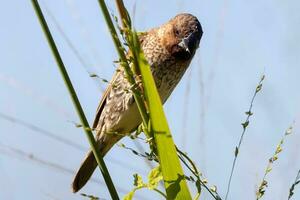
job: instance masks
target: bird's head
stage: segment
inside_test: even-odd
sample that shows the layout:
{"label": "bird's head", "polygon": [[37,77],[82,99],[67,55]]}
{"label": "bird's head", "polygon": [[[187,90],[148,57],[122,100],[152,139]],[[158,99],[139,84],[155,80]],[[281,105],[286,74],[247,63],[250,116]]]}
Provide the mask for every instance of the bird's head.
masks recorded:
{"label": "bird's head", "polygon": [[197,18],[191,14],[183,13],[184,14],[179,14],[173,18],[168,22],[160,27],[158,31],[158,34],[164,45],[167,49],[170,54],[176,58],[182,60],[190,60],[194,55],[196,50],[199,46],[200,40],[203,33],[201,25]]}

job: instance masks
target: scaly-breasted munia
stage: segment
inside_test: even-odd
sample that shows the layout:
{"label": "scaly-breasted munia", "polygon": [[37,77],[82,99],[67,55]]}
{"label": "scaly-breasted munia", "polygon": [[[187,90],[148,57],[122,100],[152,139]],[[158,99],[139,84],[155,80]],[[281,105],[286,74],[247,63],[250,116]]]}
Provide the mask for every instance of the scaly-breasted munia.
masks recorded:
{"label": "scaly-breasted munia", "polygon": [[[152,29],[139,36],[140,43],[145,56],[150,66],[162,102],[165,102],[170,95],[188,67],[198,47],[203,32],[200,24],[196,17],[190,14],[183,13],[176,16],[166,23],[157,28]],[[96,142],[103,157],[114,144],[127,134],[135,130],[141,124],[141,117],[133,97],[132,93],[128,92],[129,84],[124,74],[123,68],[119,67],[112,79],[111,83],[106,90],[98,107],[93,127],[96,132]],[[92,151],[89,151],[74,179],[72,185],[73,192],[76,192],[84,186],[91,176],[97,165]]]}

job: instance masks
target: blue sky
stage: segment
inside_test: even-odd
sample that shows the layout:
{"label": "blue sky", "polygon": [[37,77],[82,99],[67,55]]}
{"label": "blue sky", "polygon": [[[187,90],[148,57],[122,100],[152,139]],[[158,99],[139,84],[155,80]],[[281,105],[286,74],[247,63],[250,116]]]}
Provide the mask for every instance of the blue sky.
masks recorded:
{"label": "blue sky", "polygon": [[[300,166],[298,148],[300,144],[299,131],[300,94],[299,89],[300,16],[299,11],[300,4],[297,0],[283,1],[211,1],[181,0],[171,1],[145,0],[143,1],[124,1],[134,18],[135,27],[142,31],[162,24],[180,12],[190,12],[198,17],[203,27],[204,33],[199,49],[189,69],[165,106],[166,114],[176,143],[191,156],[210,183],[216,185],[221,196],[225,195],[227,182],[233,157],[234,150],[242,131],[241,123],[246,117],[244,113],[248,108],[255,88],[262,74],[267,75],[262,90],[255,100],[252,117],[239,156],[229,199],[254,199],[255,189],[262,177],[268,160],[285,131],[295,119],[294,133],[287,138],[283,151],[268,179],[269,186],[264,199],[280,200],[287,199],[288,190]],[[0,53],[1,57],[0,68],[0,112],[35,125],[54,134],[67,139],[88,149],[87,141],[83,132],[73,124],[79,121],[33,9],[29,1],[14,0],[4,2],[0,8]],[[49,165],[54,163],[71,170],[76,170],[84,156],[84,152],[11,122],[0,117],[0,188],[0,199],[83,199],[79,194],[72,194],[70,188],[72,175]],[[113,62],[117,57],[97,2],[69,0],[59,1],[42,0],[41,4],[50,28],[77,92],[88,119],[92,122],[102,91],[106,86],[101,81],[90,78],[87,72],[94,73],[109,80],[115,69]],[[138,171],[145,179],[149,169],[145,162],[128,151],[115,146],[105,158],[113,179],[119,189],[121,196],[132,188],[132,174]],[[81,192],[110,199],[105,186],[90,182]],[[51,15],[53,15],[61,28],[83,59],[85,68],[73,52],[57,27]],[[138,198],[159,199],[157,195],[147,191],[141,191]],[[122,143],[135,148],[134,143],[128,138],[123,138]],[[111,13],[117,14],[113,1],[108,3]],[[22,152],[34,155],[33,159],[26,159]],[[101,175],[97,171],[93,176],[103,182]],[[39,159],[48,162],[48,166],[35,160]],[[294,199],[300,198],[300,192],[296,191]],[[203,199],[211,199],[204,191]]]}

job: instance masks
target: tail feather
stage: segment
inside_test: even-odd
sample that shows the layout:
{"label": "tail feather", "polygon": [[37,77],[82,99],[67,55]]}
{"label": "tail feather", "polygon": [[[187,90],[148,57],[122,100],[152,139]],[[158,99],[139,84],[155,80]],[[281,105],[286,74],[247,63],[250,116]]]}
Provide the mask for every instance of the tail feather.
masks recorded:
{"label": "tail feather", "polygon": [[85,158],[76,174],[72,184],[72,189],[75,194],[78,191],[85,185],[92,175],[97,166],[97,163],[94,156],[92,151],[90,150],[87,154],[86,158]]}
{"label": "tail feather", "polygon": [[[75,193],[81,189],[87,182],[90,178],[95,170],[97,166],[97,163],[92,151],[90,150],[87,154],[85,158],[75,176],[72,183],[72,189],[74,193]],[[98,139],[97,144],[100,152],[102,156],[106,156],[105,155],[116,142],[124,136],[118,135],[112,135],[104,134],[106,135],[102,135],[102,137]]]}

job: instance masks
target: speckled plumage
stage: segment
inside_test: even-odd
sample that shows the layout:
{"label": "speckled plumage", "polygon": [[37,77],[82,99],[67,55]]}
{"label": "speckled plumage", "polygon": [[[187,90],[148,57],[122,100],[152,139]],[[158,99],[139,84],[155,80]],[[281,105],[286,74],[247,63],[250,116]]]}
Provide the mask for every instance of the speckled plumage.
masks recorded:
{"label": "speckled plumage", "polygon": [[[145,57],[150,65],[152,73],[162,101],[165,102],[170,95],[188,67],[198,47],[202,34],[202,28],[197,18],[190,14],[179,14],[168,22],[159,27],[150,30],[139,37]],[[141,118],[137,106],[131,93],[126,91],[130,86],[125,77],[123,69],[120,66],[112,79],[110,86],[106,90],[98,107],[93,127],[96,132],[96,140],[103,157],[112,146],[125,135],[133,131],[141,122]],[[93,153],[90,151],[87,155],[79,170],[76,175],[72,185],[73,191],[77,192],[88,180],[97,166]]]}

